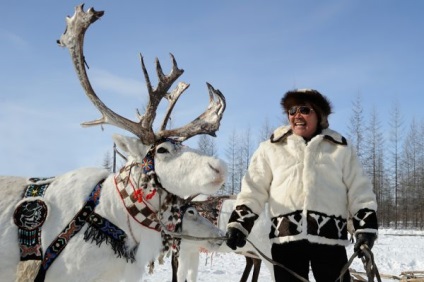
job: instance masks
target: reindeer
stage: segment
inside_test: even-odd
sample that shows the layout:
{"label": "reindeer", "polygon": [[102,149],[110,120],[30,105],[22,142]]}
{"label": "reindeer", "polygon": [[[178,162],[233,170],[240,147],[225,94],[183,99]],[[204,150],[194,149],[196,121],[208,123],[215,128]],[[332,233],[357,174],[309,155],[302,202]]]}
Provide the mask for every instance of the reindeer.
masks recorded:
{"label": "reindeer", "polygon": [[[259,274],[262,260],[262,256],[257,251],[249,242],[245,246],[234,251],[223,244],[217,249],[211,249],[201,241],[193,241],[182,239],[177,253],[173,253],[172,264],[173,262],[173,282],[178,281],[184,281],[193,282],[197,281],[197,276],[200,250],[203,249],[214,252],[221,252],[225,253],[232,252],[245,256],[246,261],[246,265],[240,280],[242,282],[246,282],[253,265],[254,269],[251,281],[254,282],[258,281]],[[205,200],[203,195],[195,199],[191,202],[204,217],[212,222],[224,232],[230,216],[235,206],[235,196],[208,196]],[[271,257],[271,244],[268,238],[268,234],[270,229],[270,222],[267,216],[265,216],[266,211],[264,210],[259,217],[247,239],[252,242],[255,246],[269,258]],[[265,263],[272,275],[273,273],[273,265],[266,260]]]}
{"label": "reindeer", "polygon": [[[76,6],[74,16],[66,18],[67,27],[57,44],[69,50],[77,75],[86,94],[102,115],[101,119],[81,124],[87,126],[109,124],[130,132],[137,137],[113,135],[114,142],[127,156],[127,162],[118,173],[112,174],[100,168],[81,168],[53,178],[35,179],[6,176],[0,177],[0,190],[2,194],[0,201],[0,247],[2,256],[0,260],[0,281],[57,281],[141,281],[147,264],[156,258],[163,246],[162,241],[167,232],[172,231],[179,219],[179,211],[188,196],[199,193],[213,194],[222,186],[226,177],[226,168],[223,162],[182,145],[182,141],[199,134],[209,134],[214,136],[219,127],[225,107],[225,97],[208,83],[210,102],[205,112],[186,126],[174,129],[166,128],[171,111],[188,84],[180,83],[171,93],[167,92],[183,72],[177,65],[172,53],[172,72],[165,76],[156,58],[156,69],[158,76],[158,85],[153,89],[141,55],[141,63],[149,94],[149,101],[145,113],[139,116],[139,122],[131,121],[115,113],[104,104],[95,93],[88,78],[83,51],[84,35],[89,26],[103,16],[104,12],[91,8],[84,12],[84,5]],[[184,233],[194,236],[215,238],[222,235],[221,231],[212,228],[203,221],[191,210],[184,220]],[[170,102],[159,131],[154,132],[152,127],[158,105],[163,98]],[[211,247],[220,245],[223,240],[210,240],[207,244]]]}

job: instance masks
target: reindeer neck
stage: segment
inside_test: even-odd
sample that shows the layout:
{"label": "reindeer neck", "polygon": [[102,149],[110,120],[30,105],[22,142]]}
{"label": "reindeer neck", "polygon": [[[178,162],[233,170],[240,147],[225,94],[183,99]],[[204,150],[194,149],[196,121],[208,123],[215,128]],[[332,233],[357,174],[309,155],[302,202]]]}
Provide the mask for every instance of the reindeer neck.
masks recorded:
{"label": "reindeer neck", "polygon": [[[131,163],[122,168],[114,177],[114,182],[116,189],[129,216],[133,218],[138,223],[146,227],[160,232],[164,226],[170,227],[170,223],[168,222],[169,214],[176,213],[174,206],[178,205],[180,199],[176,196],[171,194],[158,183],[154,173],[147,175],[141,174],[141,168],[138,167],[137,164]],[[166,221],[163,219],[165,213]]]}

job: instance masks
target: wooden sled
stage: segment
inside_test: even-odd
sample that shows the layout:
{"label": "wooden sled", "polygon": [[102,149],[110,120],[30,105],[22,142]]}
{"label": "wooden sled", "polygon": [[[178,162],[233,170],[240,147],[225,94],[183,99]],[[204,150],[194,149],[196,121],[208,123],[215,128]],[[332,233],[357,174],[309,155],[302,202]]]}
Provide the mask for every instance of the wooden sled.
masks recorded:
{"label": "wooden sled", "polygon": [[[404,271],[399,275],[381,274],[380,272],[380,277],[383,279],[395,280],[403,282],[424,282],[424,271]],[[350,268],[349,270],[353,282],[366,282],[368,281],[367,274],[364,272],[360,272]]]}

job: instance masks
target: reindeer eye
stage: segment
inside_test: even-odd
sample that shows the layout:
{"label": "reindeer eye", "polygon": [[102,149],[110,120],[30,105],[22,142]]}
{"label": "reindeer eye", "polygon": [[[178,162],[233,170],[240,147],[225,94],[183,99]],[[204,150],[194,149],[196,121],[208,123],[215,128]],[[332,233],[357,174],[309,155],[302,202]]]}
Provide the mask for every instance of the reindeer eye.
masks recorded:
{"label": "reindeer eye", "polygon": [[157,153],[163,154],[164,153],[169,153],[169,152],[166,148],[162,147],[160,147],[159,149],[158,147]]}
{"label": "reindeer eye", "polygon": [[187,209],[186,212],[187,213],[191,215],[195,215],[195,209],[191,207]]}

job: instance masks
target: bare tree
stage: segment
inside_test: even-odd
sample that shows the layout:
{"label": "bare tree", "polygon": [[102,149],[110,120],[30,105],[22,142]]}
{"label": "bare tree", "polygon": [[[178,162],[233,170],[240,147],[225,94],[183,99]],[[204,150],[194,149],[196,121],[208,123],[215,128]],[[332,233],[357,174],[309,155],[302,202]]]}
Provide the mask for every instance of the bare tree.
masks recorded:
{"label": "bare tree", "polygon": [[[364,167],[371,179],[374,191],[376,193],[378,205],[384,208],[388,204],[390,197],[388,194],[389,190],[385,191],[384,179],[385,175],[384,162],[384,139],[381,130],[381,125],[374,106],[370,112],[370,116],[366,128],[366,133],[364,136],[364,150],[363,148],[364,156]],[[381,208],[377,210],[381,225],[387,220],[387,210]]]}
{"label": "bare tree", "polygon": [[403,142],[402,161],[403,174],[401,187],[402,195],[402,219],[406,228],[410,225],[417,228],[419,220],[419,212],[422,202],[420,202],[420,188],[419,184],[420,180],[420,171],[419,167],[420,157],[420,140],[421,136],[418,130],[418,124],[414,118],[411,123],[408,134],[406,136],[407,142]]}
{"label": "bare tree", "polygon": [[266,118],[263,123],[261,128],[260,129],[259,138],[258,142],[261,142],[269,139],[274,129],[270,124],[268,119]]}
{"label": "bare tree", "polygon": [[198,149],[202,152],[207,155],[216,157],[218,156],[218,152],[216,142],[214,137],[207,135],[200,135],[198,141]]}
{"label": "bare tree", "polygon": [[364,163],[363,157],[364,133],[364,112],[362,103],[362,99],[360,93],[358,93],[355,99],[352,103],[352,115],[350,118],[350,122],[348,126],[349,133],[348,134],[349,139],[352,141],[357,152],[359,159]]}
{"label": "bare tree", "polygon": [[[424,205],[421,203],[424,203],[424,189],[421,188],[424,187],[424,142],[421,138],[418,141],[418,150],[419,154],[418,159],[419,172],[418,189],[418,194],[416,199],[418,202],[418,204],[416,212],[418,215],[417,223],[416,227],[422,229],[424,229]],[[424,131],[424,121],[420,121],[419,131],[419,135],[423,137]]]}
{"label": "bare tree", "polygon": [[109,151],[107,151],[104,156],[103,163],[102,167],[111,172],[112,172],[113,168],[113,160]]}
{"label": "bare tree", "polygon": [[253,150],[253,147],[251,135],[251,129],[249,126],[244,133],[240,141],[241,147],[242,166],[243,170],[243,174],[244,174],[248,167]]}
{"label": "bare tree", "polygon": [[398,102],[395,100],[389,114],[390,118],[389,123],[390,127],[389,146],[389,168],[391,172],[390,179],[391,186],[393,190],[394,196],[394,216],[393,216],[395,228],[399,227],[398,226],[398,208],[399,210],[398,194],[400,189],[399,185],[400,169],[400,158],[402,135],[401,128],[402,130],[402,119]]}
{"label": "bare tree", "polygon": [[227,193],[231,194],[235,194],[235,189],[237,186],[237,160],[238,154],[237,156],[238,148],[238,138],[237,134],[235,130],[234,129],[228,138],[227,148],[225,150],[228,169],[228,177],[226,187]]}

